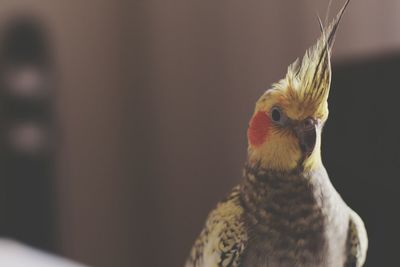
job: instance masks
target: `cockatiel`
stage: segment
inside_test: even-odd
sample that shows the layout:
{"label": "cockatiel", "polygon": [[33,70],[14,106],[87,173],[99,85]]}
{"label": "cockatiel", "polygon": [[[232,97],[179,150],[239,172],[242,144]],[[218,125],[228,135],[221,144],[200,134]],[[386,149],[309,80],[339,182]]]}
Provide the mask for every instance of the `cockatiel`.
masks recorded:
{"label": "cockatiel", "polygon": [[348,4],[348,0],[330,25],[325,28],[320,21],[322,35],[316,44],[307,51],[301,63],[298,59],[289,67],[286,76],[263,94],[256,104],[255,111],[248,126],[248,159],[245,167],[243,180],[209,215],[204,228],[195,243],[185,266],[190,267],[240,266],[249,267],[358,267],[364,264],[368,244],[366,230],[360,217],[348,207],[334,188],[322,163],[320,152],[322,128],[328,117],[328,105],[327,101],[331,82],[331,69],[330,56],[339,22]]}

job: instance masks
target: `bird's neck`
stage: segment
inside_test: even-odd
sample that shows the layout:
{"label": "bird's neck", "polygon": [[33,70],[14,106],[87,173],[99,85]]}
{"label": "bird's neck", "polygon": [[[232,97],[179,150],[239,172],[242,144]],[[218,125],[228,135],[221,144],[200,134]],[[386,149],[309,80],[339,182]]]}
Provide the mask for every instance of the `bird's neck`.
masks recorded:
{"label": "bird's neck", "polygon": [[297,170],[289,172],[279,172],[260,168],[256,166],[246,165],[244,173],[244,178],[241,184],[241,198],[243,205],[249,212],[249,221],[258,225],[262,225],[266,222],[270,223],[272,217],[278,220],[290,218],[295,221],[296,219],[304,218],[305,214],[315,216],[314,212],[322,209],[322,205],[324,205],[325,192],[329,185],[329,179],[322,165],[320,169],[310,172],[306,172]]}
{"label": "bird's neck", "polygon": [[307,257],[312,254],[311,266],[323,266],[323,254],[330,247],[326,238],[328,226],[337,217],[337,212],[331,200],[334,198],[334,192],[324,168],[308,173],[299,171],[287,172],[278,172],[259,168],[248,165],[245,169],[245,176],[240,186],[240,200],[244,211],[244,220],[250,230],[249,237],[257,253],[273,250],[276,259],[287,259],[288,251],[299,251],[298,257]]}

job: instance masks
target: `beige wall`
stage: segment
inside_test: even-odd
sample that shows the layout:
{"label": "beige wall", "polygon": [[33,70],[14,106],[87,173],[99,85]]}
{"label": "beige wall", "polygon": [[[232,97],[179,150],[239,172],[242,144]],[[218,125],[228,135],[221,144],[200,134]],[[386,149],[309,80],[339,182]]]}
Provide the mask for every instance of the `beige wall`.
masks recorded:
{"label": "beige wall", "polygon": [[[315,9],[323,10],[324,2],[316,8],[315,1],[250,0],[192,1],[183,0],[107,1],[1,0],[0,5],[0,17],[3,22],[17,10],[29,10],[43,17],[52,35],[60,77],[58,104],[63,134],[57,180],[60,249],[63,254],[96,266],[180,266],[208,211],[239,178],[246,151],[245,128],[256,98],[273,82],[282,77],[288,64],[298,57],[317,37],[318,27],[315,17]],[[398,51],[400,47],[400,2],[396,0],[364,0],[352,2],[345,17],[337,39],[336,60]]]}

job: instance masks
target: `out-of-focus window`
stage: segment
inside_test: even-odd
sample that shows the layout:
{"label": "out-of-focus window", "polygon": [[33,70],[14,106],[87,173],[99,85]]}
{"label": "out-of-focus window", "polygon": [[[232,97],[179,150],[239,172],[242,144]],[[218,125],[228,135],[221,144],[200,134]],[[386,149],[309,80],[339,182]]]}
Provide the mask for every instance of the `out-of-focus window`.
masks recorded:
{"label": "out-of-focus window", "polygon": [[5,29],[0,40],[0,164],[1,168],[0,183],[1,198],[0,205],[0,235],[20,240],[27,243],[50,250],[54,249],[54,214],[53,181],[54,131],[52,97],[54,93],[54,88],[51,58],[46,33],[37,20],[30,18],[19,18],[10,22]]}

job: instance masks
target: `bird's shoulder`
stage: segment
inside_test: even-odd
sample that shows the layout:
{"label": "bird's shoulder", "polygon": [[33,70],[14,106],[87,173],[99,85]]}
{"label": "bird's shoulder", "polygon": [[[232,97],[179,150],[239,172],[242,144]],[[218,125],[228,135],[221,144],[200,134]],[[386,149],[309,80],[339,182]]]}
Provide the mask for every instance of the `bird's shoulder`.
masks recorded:
{"label": "bird's shoulder", "polygon": [[243,218],[243,214],[244,210],[240,204],[240,191],[239,187],[235,187],[225,199],[218,203],[216,207],[208,216],[204,227],[193,247],[188,261],[185,266],[190,267],[210,266],[211,267],[216,266],[220,267],[231,266],[238,266],[240,260],[240,256],[245,246],[247,239],[247,235]]}
{"label": "bird's shoulder", "polygon": [[349,224],[347,238],[347,249],[348,253],[346,267],[360,267],[364,264],[366,257],[368,246],[368,241],[366,229],[362,220],[358,214],[352,210],[350,210]]}

